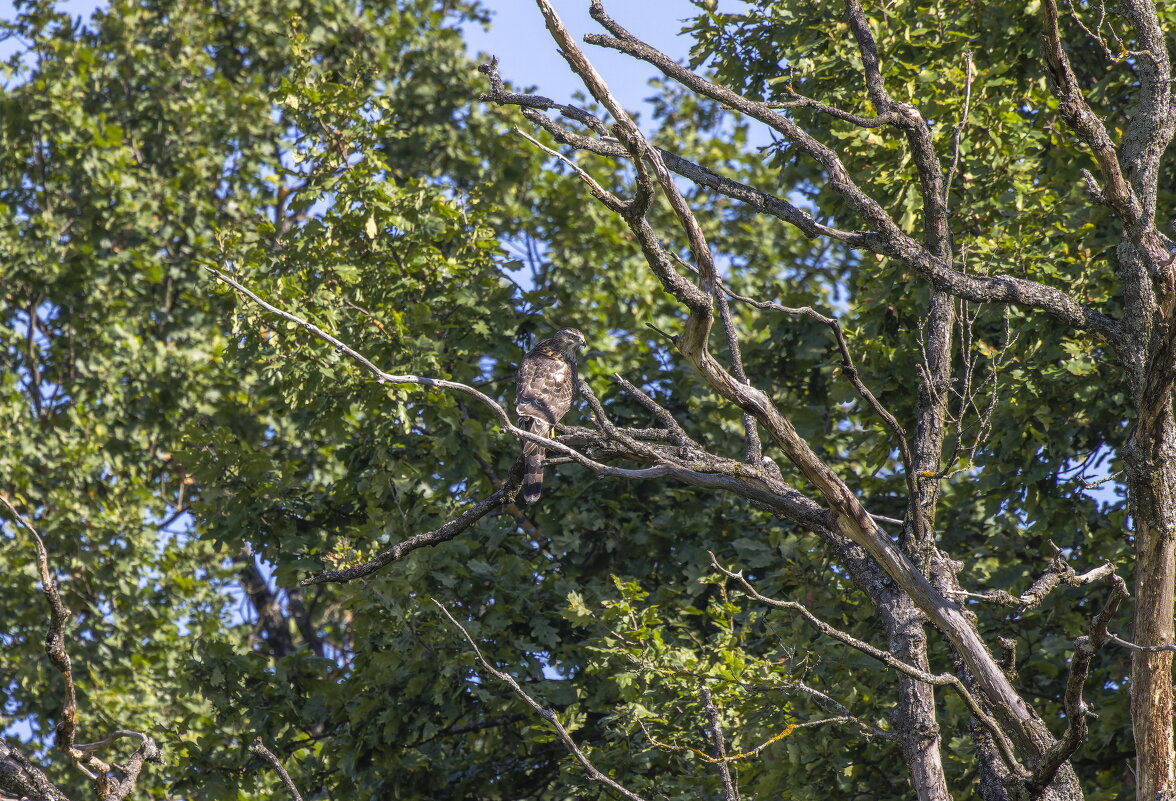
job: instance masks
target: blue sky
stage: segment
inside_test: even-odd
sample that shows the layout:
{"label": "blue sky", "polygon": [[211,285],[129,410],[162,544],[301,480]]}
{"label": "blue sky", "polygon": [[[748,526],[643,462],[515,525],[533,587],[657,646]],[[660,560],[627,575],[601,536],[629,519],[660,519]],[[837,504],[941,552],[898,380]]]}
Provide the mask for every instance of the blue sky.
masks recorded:
{"label": "blue sky", "polygon": [[[499,57],[501,77],[520,87],[534,86],[538,93],[556,100],[564,100],[583,88],[558,52],[534,3],[523,0],[488,0],[484,5],[495,12],[491,30],[483,31],[476,26],[467,26],[466,37],[472,55],[482,52]],[[678,35],[684,20],[697,14],[694,4],[688,0],[642,0],[638,2],[606,1],[606,8],[613,18],[643,40],[676,59],[686,58],[690,40]],[[644,98],[651,94],[647,84],[657,71],[648,65],[611,50],[585,45],[587,53],[614,93],[628,110],[639,109]],[[586,33],[605,33],[588,14],[589,0],[550,0],[570,31],[580,40]],[[746,3],[735,0],[720,0],[718,11],[738,11],[746,8]]]}

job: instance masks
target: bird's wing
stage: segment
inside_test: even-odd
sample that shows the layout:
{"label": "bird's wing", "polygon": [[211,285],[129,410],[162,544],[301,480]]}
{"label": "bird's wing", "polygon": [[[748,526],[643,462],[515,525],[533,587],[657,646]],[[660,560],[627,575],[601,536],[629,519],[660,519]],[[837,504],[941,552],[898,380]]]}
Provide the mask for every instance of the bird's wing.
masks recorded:
{"label": "bird's wing", "polygon": [[524,357],[518,369],[517,380],[516,413],[520,416],[537,418],[552,423],[558,422],[571,406],[574,382],[572,366],[562,359],[533,353]]}

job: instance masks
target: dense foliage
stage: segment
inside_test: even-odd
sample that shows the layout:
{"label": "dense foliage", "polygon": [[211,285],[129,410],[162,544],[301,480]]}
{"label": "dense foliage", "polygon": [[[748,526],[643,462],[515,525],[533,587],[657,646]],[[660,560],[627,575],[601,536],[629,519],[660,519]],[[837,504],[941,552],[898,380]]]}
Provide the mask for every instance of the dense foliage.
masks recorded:
{"label": "dense foliage", "polygon": [[[277,753],[306,798],[603,798],[543,721],[485,673],[431,599],[454,611],[490,660],[555,709],[598,767],[650,798],[721,797],[720,776],[697,752],[709,750],[700,686],[709,686],[732,754],[771,744],[735,764],[745,797],[910,798],[889,731],[895,676],[784,612],[765,610],[716,575],[707,552],[755,576],[764,595],[800,601],[828,623],[882,646],[872,607],[817,538],[745,500],[664,480],[599,479],[574,464],[549,469],[544,499],[533,509],[509,505],[452,541],[413,554],[361,582],[296,587],[308,573],[354,564],[415,533],[435,528],[504,481],[519,449],[484,409],[453,393],[379,384],[325,344],[226,291],[203,268],[230,271],[261,296],[331,332],[387,370],[468,382],[510,407],[516,359],[534,337],[569,324],[589,334],[584,375],[618,424],[652,426],[651,416],[609,380],[617,372],[648,391],[714,452],[739,459],[744,446],[740,411],[713,394],[653,328],[676,331],[682,312],[656,282],[623,222],[594,202],[568,168],[509,133],[517,112],[477,103],[487,85],[465,54],[458,25],[486,20],[487,9],[466,2],[316,0],[272,7],[238,0],[117,0],[80,22],[42,2],[22,3],[3,29],[15,47],[0,95],[0,338],[0,488],[41,530],[67,606],[83,743],[129,728],[158,739],[166,764],[144,770],[138,797],[283,798],[273,769],[248,748],[259,735]],[[1129,571],[1125,502],[1115,484],[1083,484],[1115,472],[1131,418],[1122,378],[1101,345],[1036,312],[959,302],[957,377],[937,528],[966,588],[1024,590],[1060,546],[1082,570],[1109,559]],[[966,272],[1000,271],[1083,292],[1107,314],[1116,311],[1115,220],[1085,195],[1072,137],[1063,130],[1039,55],[1035,3],[892,4],[872,11],[892,93],[921,107],[944,154],[960,143],[949,219]],[[864,382],[904,424],[913,420],[927,283],[889,261],[816,239],[699,186],[688,191],[735,292],[838,315]],[[876,514],[903,518],[907,492],[888,430],[845,380],[830,329],[810,320],[734,305],[747,371]],[[800,3],[760,2],[727,15],[703,1],[686,25],[694,65],[750,97],[782,102],[790,90],[868,115],[856,51],[844,25]],[[5,518],[0,548],[6,591],[0,595],[0,735],[24,748],[72,798],[87,797],[86,778],[50,747],[62,704],[61,678],[43,656],[47,615],[29,537]],[[784,143],[749,147],[749,122],[671,86],[657,86],[652,129],[660,146],[840,221],[849,215],[815,170]],[[1017,685],[1058,728],[1069,651],[1105,598],[1090,587],[1057,592],[1033,612],[976,605],[985,637],[1016,639]],[[1127,651],[1101,652],[1087,694],[1098,717],[1074,764],[1089,799],[1130,793],[1132,748],[1126,695]],[[912,161],[899,135],[834,122],[797,108],[795,119],[825,131],[859,181],[907,228],[922,213]],[[1091,42],[1071,54],[1099,113],[1118,126],[1132,78]],[[948,780],[960,798],[974,791],[976,770],[966,710],[948,692],[938,694]],[[593,155],[578,161],[609,189],[628,191],[632,172]],[[687,255],[664,206],[654,207],[670,249]],[[948,649],[930,632],[932,668],[953,670]]]}

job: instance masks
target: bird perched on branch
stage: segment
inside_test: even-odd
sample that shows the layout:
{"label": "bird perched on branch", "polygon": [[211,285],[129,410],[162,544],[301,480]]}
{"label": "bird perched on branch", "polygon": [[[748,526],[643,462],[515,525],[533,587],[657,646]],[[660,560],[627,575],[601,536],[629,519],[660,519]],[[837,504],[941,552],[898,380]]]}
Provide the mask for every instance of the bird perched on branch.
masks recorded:
{"label": "bird perched on branch", "polygon": [[[550,438],[554,433],[554,426],[571,407],[575,395],[577,371],[576,363],[577,351],[586,344],[585,336],[576,329],[566,328],[557,332],[554,337],[538,342],[521,360],[517,373],[516,410],[521,428],[535,434]],[[524,440],[522,448],[524,467],[522,494],[524,501],[529,504],[538,500],[541,494],[545,451],[543,446]]]}

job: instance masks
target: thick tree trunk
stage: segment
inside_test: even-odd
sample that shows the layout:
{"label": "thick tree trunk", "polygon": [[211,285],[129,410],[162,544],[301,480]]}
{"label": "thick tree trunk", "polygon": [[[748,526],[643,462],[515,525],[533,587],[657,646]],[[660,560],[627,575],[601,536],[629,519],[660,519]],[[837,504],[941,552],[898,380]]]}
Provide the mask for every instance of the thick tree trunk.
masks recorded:
{"label": "thick tree trunk", "polygon": [[[1170,402],[1166,402],[1155,417],[1143,414],[1123,455],[1134,523],[1136,552],[1134,642],[1145,646],[1173,643],[1174,575],[1176,569],[1176,432]],[[1169,801],[1176,798],[1173,752],[1173,727],[1172,652],[1134,652],[1131,671],[1131,709],[1137,756],[1137,800],[1142,801]]]}
{"label": "thick tree trunk", "polygon": [[[936,715],[934,687],[903,676],[899,680],[897,703],[892,718],[895,731],[899,736],[904,758],[911,775],[912,784],[919,801],[951,801],[941,760],[941,737]],[[899,659],[924,671],[931,672],[927,654],[927,644],[923,617],[906,596],[896,595],[892,603],[878,609],[887,631],[889,648]]]}
{"label": "thick tree trunk", "polygon": [[[905,548],[918,566],[939,586],[932,565],[935,561],[934,521],[938,495],[940,467],[945,430],[947,391],[950,383],[953,300],[945,293],[932,291],[927,324],[923,332],[926,363],[920,375],[918,409],[911,465],[914,497],[910,498],[904,534]],[[932,688],[904,677],[900,682],[897,712],[907,718],[906,730],[900,730],[904,752],[920,801],[949,797],[940,751],[941,739],[936,718]],[[905,652],[901,659],[928,670],[925,635],[921,616],[907,598],[911,619],[903,620],[891,635],[892,650]],[[950,258],[949,239],[944,229],[928,234],[940,255]],[[942,192],[936,182],[930,190]],[[950,570],[946,580],[955,583]]]}

